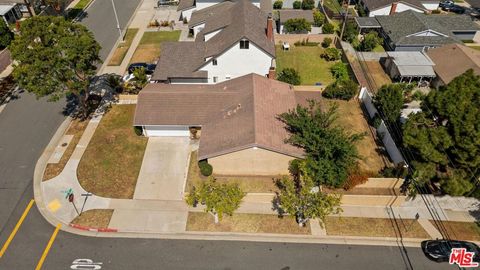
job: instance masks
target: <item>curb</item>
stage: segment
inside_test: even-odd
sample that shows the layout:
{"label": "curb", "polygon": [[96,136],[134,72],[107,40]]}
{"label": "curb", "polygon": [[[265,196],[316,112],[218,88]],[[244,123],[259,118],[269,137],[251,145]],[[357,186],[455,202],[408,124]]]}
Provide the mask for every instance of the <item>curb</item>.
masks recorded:
{"label": "curb", "polygon": [[[79,18],[81,18],[85,13],[85,12],[95,0],[90,0],[85,6],[82,10],[72,21],[74,22],[78,22]],[[73,9],[74,9],[74,7],[70,8]]]}
{"label": "curb", "polygon": [[86,226],[70,223],[69,226],[74,228],[76,229],[93,232],[118,232],[118,230],[113,228],[98,228]]}

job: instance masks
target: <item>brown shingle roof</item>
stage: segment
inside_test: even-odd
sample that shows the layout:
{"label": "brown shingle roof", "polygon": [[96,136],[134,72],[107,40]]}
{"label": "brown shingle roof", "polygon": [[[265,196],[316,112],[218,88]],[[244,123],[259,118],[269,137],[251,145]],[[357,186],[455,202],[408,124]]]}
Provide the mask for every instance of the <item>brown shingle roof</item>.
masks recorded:
{"label": "brown shingle roof", "polygon": [[473,69],[476,75],[480,75],[480,51],[458,44],[451,44],[428,50],[427,54],[435,64],[434,69],[438,77],[446,84],[447,84],[456,77],[462,74],[469,69]]}
{"label": "brown shingle roof", "polygon": [[149,84],[140,92],[133,125],[181,125],[202,126],[202,134],[199,151],[199,159],[217,156],[255,146],[294,157],[302,157],[303,150],[283,142],[289,136],[283,123],[277,119],[278,114],[282,113],[294,108],[297,104],[295,94],[290,85],[255,74],[251,74],[214,85],[189,85]]}
{"label": "brown shingle roof", "polygon": [[282,9],[278,11],[279,13],[279,17],[280,23],[283,23],[290,19],[301,18],[305,19],[309,22],[314,22],[313,14],[312,10],[298,10],[294,9],[292,10]]}
{"label": "brown shingle roof", "polygon": [[195,0],[180,0],[177,9],[177,11],[181,11],[192,8],[195,6]]}
{"label": "brown shingle roof", "polygon": [[422,10],[427,10],[423,5],[422,3],[437,3],[440,1],[430,0],[379,0],[362,0],[365,4],[365,5],[370,11],[387,6],[388,6],[395,2],[402,2],[408,5],[418,8]]}

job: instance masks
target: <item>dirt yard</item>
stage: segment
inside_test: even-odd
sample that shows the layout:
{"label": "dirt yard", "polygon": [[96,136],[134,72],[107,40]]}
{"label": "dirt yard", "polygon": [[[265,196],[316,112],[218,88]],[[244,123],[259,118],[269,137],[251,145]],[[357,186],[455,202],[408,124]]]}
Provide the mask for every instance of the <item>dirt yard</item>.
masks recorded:
{"label": "dirt yard", "polygon": [[366,67],[367,71],[367,73],[369,76],[371,81],[372,81],[374,89],[372,89],[372,91],[377,92],[380,87],[386,84],[388,84],[392,83],[391,79],[390,78],[384,71],[380,63],[376,61],[365,61],[364,63]]}
{"label": "dirt yard", "polygon": [[112,209],[93,209],[84,212],[79,216],[74,219],[74,220],[70,223],[89,227],[96,228],[107,228],[110,222],[114,210]]}
{"label": "dirt yard", "polygon": [[181,31],[159,31],[157,32],[145,32],[135,52],[130,61],[132,63],[138,62],[142,62],[151,63],[157,61],[160,55],[161,49],[161,43],[167,41],[178,41]]}

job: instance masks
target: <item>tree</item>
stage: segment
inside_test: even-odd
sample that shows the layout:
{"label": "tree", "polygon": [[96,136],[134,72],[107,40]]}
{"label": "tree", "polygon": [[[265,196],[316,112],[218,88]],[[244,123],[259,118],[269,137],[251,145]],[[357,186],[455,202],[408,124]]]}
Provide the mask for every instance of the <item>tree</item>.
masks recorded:
{"label": "tree", "polygon": [[337,214],[341,212],[340,204],[341,196],[334,194],[326,194],[319,189],[309,175],[302,172],[303,168],[306,166],[303,161],[297,161],[295,162],[300,166],[298,175],[295,175],[293,180],[287,177],[277,180],[277,184],[279,191],[276,196],[273,203],[278,207],[280,211],[288,213],[292,216],[294,216],[299,226],[303,227],[311,219],[318,218],[324,223],[327,215],[333,214]]}
{"label": "tree", "polygon": [[58,13],[59,10],[60,12],[62,8],[64,8],[67,1],[68,0],[44,0],[45,4],[52,6]]}
{"label": "tree", "polygon": [[14,35],[10,30],[8,26],[2,18],[0,18],[0,50],[6,48],[11,43],[14,38]]}
{"label": "tree", "polygon": [[319,27],[321,27],[325,21],[325,15],[318,10],[314,10],[313,14],[314,22],[314,26]]}
{"label": "tree", "polygon": [[85,26],[67,21],[63,17],[41,16],[36,16],[21,22],[21,32],[10,45],[10,50],[15,61],[13,75],[19,86],[34,94],[38,97],[49,96],[51,101],[55,101],[66,94],[72,94],[80,100],[80,111],[85,118],[87,115],[87,107],[88,91],[90,80],[96,73],[96,64],[101,61],[99,57],[100,46],[95,40],[92,33]]}
{"label": "tree", "polygon": [[324,38],[324,39],[321,44],[323,48],[327,48],[331,45],[332,41],[332,39],[328,37]]}
{"label": "tree", "polygon": [[322,96],[329,98],[347,100],[349,100],[355,96],[359,87],[357,83],[347,77],[346,79],[342,79],[338,80],[331,84],[327,86],[323,92],[322,91]]}
{"label": "tree", "polygon": [[295,18],[285,21],[284,26],[286,30],[287,33],[303,33],[311,31],[311,24],[306,19],[302,18]]}
{"label": "tree", "polygon": [[300,85],[301,83],[301,78],[299,74],[295,69],[291,68],[284,68],[277,76],[277,80],[294,85]]}
{"label": "tree", "polygon": [[333,76],[336,80],[346,80],[349,78],[348,67],[347,69],[347,64],[341,62],[337,62],[339,63],[335,63],[331,68],[330,66],[330,70]]}
{"label": "tree", "polygon": [[429,181],[440,182],[444,192],[453,195],[479,195],[478,181],[480,174],[480,77],[474,74],[472,69],[468,71],[454,79],[446,86],[429,93],[422,103],[422,112],[409,117],[404,127],[403,136],[403,143],[414,155],[417,161],[436,167],[436,173]]}
{"label": "tree", "polygon": [[275,9],[282,9],[283,5],[283,1],[282,0],[278,0],[274,2],[273,7]]}
{"label": "tree", "polygon": [[301,6],[303,10],[312,10],[315,6],[315,1],[313,0],[302,0],[302,2]]}
{"label": "tree", "polygon": [[328,61],[335,61],[340,59],[341,57],[341,51],[335,48],[326,48],[322,54],[321,53],[321,57]]}
{"label": "tree", "polygon": [[222,218],[224,214],[230,215],[231,216],[236,209],[240,206],[241,201],[245,195],[245,194],[237,184],[225,184],[227,183],[220,184],[211,176],[208,181],[203,182],[198,190],[194,187],[193,189],[186,198],[187,205],[188,204],[195,207],[199,203],[205,206],[205,212],[211,213],[214,217],[215,223],[218,223]]}
{"label": "tree", "polygon": [[294,4],[292,4],[294,9],[301,9],[302,3],[301,1],[297,0],[292,3]]}
{"label": "tree", "polygon": [[378,91],[374,98],[374,102],[377,108],[380,112],[385,118],[384,120],[388,121],[390,123],[394,123],[399,120],[401,114],[401,110],[404,104],[404,89],[406,88],[406,84],[398,83],[397,84],[383,85]]}
{"label": "tree", "polygon": [[356,25],[357,24],[352,21],[348,21],[350,22],[347,22],[345,28],[343,38],[344,41],[347,41],[351,43],[356,39],[357,39],[357,35],[358,31]]}
{"label": "tree", "polygon": [[377,32],[373,31],[366,34],[360,44],[360,49],[363,51],[372,51],[376,46],[381,44],[383,41],[384,40],[380,37],[379,37]]}
{"label": "tree", "polygon": [[355,165],[359,156],[354,143],[362,138],[365,134],[348,134],[345,130],[334,123],[337,118],[337,105],[335,104],[329,108],[325,113],[318,102],[310,99],[308,108],[298,105],[295,109],[279,115],[279,119],[285,123],[286,127],[290,134],[287,142],[304,150],[306,154],[305,159],[304,174],[311,178],[317,185],[326,185],[330,187],[342,187],[348,175],[349,170]]}
{"label": "tree", "polygon": [[333,34],[335,29],[333,24],[332,24],[328,22],[324,24],[322,28],[322,33],[325,34]]}

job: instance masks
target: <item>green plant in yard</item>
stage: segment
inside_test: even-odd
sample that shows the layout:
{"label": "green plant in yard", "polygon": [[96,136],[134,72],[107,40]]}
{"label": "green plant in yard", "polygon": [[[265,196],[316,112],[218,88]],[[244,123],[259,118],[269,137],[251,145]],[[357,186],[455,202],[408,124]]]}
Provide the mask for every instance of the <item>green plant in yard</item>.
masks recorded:
{"label": "green plant in yard", "polygon": [[385,85],[380,88],[374,98],[374,103],[380,113],[384,116],[386,121],[390,123],[396,123],[400,117],[402,108],[404,104],[404,91],[406,87],[406,84],[397,83],[395,84]]}
{"label": "green plant in yard", "polygon": [[314,10],[313,13],[314,22],[314,26],[319,27],[320,27],[324,24],[325,20],[325,15],[318,10]]}
{"label": "green plant in yard", "polygon": [[198,164],[200,171],[203,176],[208,176],[212,175],[213,171],[213,169],[212,165],[209,164],[207,160],[202,160],[198,162]]}
{"label": "green plant in yard", "polygon": [[195,207],[199,203],[205,206],[205,212],[211,213],[214,217],[216,224],[221,220],[223,215],[226,214],[231,216],[236,209],[240,206],[241,201],[245,195],[245,194],[237,184],[220,184],[216,182],[215,178],[210,177],[207,181],[203,182],[199,188],[194,187],[186,198],[187,205],[188,204]]}
{"label": "green plant in yard", "polygon": [[143,134],[143,130],[141,126],[134,126],[133,129],[134,127],[134,131],[137,136],[142,136]]}
{"label": "green plant in yard", "polygon": [[3,19],[0,19],[0,50],[6,48],[11,42],[14,38],[14,34],[13,33]]}
{"label": "green plant in yard", "polygon": [[323,48],[326,48],[330,47],[331,43],[332,43],[332,39],[328,37],[324,38],[324,39],[321,44]]}
{"label": "green plant in yard", "polygon": [[293,180],[286,176],[276,181],[279,191],[273,201],[274,206],[276,207],[280,214],[287,213],[294,217],[299,225],[303,227],[311,219],[318,218],[322,221],[321,224],[323,226],[327,215],[340,213],[342,210],[340,207],[341,196],[334,194],[327,194],[321,191],[309,175],[308,173],[303,173],[306,169],[306,165],[304,161],[298,161],[295,166],[299,167],[297,170],[298,174],[293,176]]}
{"label": "green plant in yard", "polygon": [[315,6],[315,1],[313,0],[302,0],[301,8],[304,10],[312,10]]}
{"label": "green plant in yard", "polygon": [[322,28],[322,33],[325,34],[333,34],[335,30],[335,29],[334,25],[328,22],[324,24]]}
{"label": "green plant in yard", "polygon": [[341,56],[341,52],[339,49],[335,48],[326,48],[322,54],[321,53],[321,57],[328,61],[335,61],[340,60]]}
{"label": "green plant in yard", "polygon": [[337,80],[345,80],[349,78],[349,76],[347,64],[346,64],[342,62],[337,62],[339,63],[335,63],[330,69],[334,78]]}
{"label": "green plant in yard", "polygon": [[290,134],[287,142],[294,146],[302,148],[305,152],[304,166],[302,171],[304,175],[310,179],[317,185],[326,185],[330,187],[342,187],[348,175],[348,173],[356,164],[359,156],[356,148],[354,144],[364,136],[364,134],[349,134],[342,128],[335,124],[337,117],[337,111],[338,105],[334,104],[326,112],[322,110],[321,106],[318,101],[310,100],[308,108],[298,105],[295,109],[279,115],[279,118],[285,125]]}
{"label": "green plant in yard", "polygon": [[275,9],[282,9],[283,5],[283,1],[282,0],[278,0],[274,2],[273,7]]}
{"label": "green plant in yard", "polygon": [[363,51],[372,51],[372,50],[383,42],[383,38],[379,37],[377,32],[373,31],[368,33],[364,36],[364,38],[360,43],[360,49]]}
{"label": "green plant in yard", "polygon": [[356,7],[358,14],[361,17],[366,17],[367,15],[367,13],[364,7],[359,3],[357,3],[355,7]]}
{"label": "green plant in yard", "polygon": [[287,20],[284,24],[284,28],[285,27],[287,33],[305,33],[311,31],[311,24],[306,19],[302,18],[295,18]]}
{"label": "green plant in yard", "polygon": [[344,32],[342,39],[351,43],[356,39],[357,39],[358,29],[357,31],[356,23],[350,21],[346,23],[346,24]]}
{"label": "green plant in yard", "polygon": [[348,78],[345,79],[340,79],[333,83],[327,86],[323,92],[322,91],[322,96],[333,99],[349,100],[355,96],[358,90],[359,85],[352,80]]}
{"label": "green plant in yard", "polygon": [[299,74],[295,69],[291,68],[286,68],[282,70],[281,70],[277,76],[277,80],[294,85],[300,85],[301,83],[301,78]]}
{"label": "green plant in yard", "polygon": [[297,0],[298,1],[294,1],[293,4],[293,8],[296,9],[301,9],[302,5],[302,2]]}

